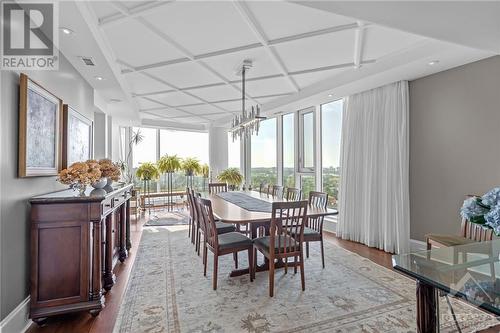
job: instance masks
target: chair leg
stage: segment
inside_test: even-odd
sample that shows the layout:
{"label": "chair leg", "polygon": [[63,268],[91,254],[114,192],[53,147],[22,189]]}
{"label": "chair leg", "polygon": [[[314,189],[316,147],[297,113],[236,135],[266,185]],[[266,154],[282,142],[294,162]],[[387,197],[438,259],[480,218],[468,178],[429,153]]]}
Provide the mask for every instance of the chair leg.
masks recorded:
{"label": "chair leg", "polygon": [[217,290],[217,282],[218,264],[218,255],[214,253],[214,262],[213,279],[213,290]]}
{"label": "chair leg", "polygon": [[302,251],[299,257],[300,261],[300,267],[301,279],[302,291],[305,291],[305,278],[304,263],[304,259]]}
{"label": "chair leg", "polygon": [[200,255],[200,250],[201,236],[201,232],[199,228],[197,231],[196,250],[197,254],[199,257]]}
{"label": "chair leg", "polygon": [[204,271],[204,275],[206,278],[207,266],[207,254],[208,250],[205,241],[204,243],[203,256]]}
{"label": "chair leg", "polygon": [[309,242],[306,242],[306,257],[309,258]]}
{"label": "chair leg", "polygon": [[248,257],[249,265],[250,281],[253,282],[254,278],[254,272],[253,255],[253,247],[249,247],[251,248],[248,248]]}
{"label": "chair leg", "polygon": [[295,256],[294,259],[294,274],[298,273],[297,272],[297,256]]}
{"label": "chair leg", "polygon": [[191,218],[189,218],[188,225],[188,238],[192,237],[191,236]]}
{"label": "chair leg", "polygon": [[238,269],[238,254],[239,253],[235,252],[234,251],[233,256],[235,267],[235,269]]}
{"label": "chair leg", "polygon": [[286,275],[288,271],[288,257],[287,257],[285,258],[284,259],[284,271]]}
{"label": "chair leg", "polygon": [[274,296],[274,275],[275,265],[274,258],[269,258],[269,296],[272,297]]}
{"label": "chair leg", "polygon": [[324,252],[323,238],[321,238],[321,252],[322,266],[323,270],[325,267]]}
{"label": "chair leg", "polygon": [[254,278],[255,276],[255,275],[257,267],[257,250],[255,247],[253,250],[254,255],[253,253],[253,266]]}

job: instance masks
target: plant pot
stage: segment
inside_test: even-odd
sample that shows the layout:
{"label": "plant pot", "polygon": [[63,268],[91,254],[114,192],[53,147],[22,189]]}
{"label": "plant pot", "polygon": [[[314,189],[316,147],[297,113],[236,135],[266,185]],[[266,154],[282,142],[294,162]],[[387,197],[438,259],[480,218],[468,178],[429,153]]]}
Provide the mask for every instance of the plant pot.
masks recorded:
{"label": "plant pot", "polygon": [[189,171],[188,173],[187,171],[185,175],[189,177],[193,176],[194,174],[194,172],[193,171]]}
{"label": "plant pot", "polygon": [[103,188],[95,188],[90,192],[90,196],[92,197],[96,197],[105,196],[107,193],[105,189]]}
{"label": "plant pot", "polygon": [[91,186],[95,189],[100,189],[105,188],[103,187],[107,185],[108,179],[106,178],[101,178],[100,180],[91,184]]}
{"label": "plant pot", "polygon": [[111,178],[107,178],[107,183],[106,184],[107,186],[111,186],[113,184],[113,180]]}

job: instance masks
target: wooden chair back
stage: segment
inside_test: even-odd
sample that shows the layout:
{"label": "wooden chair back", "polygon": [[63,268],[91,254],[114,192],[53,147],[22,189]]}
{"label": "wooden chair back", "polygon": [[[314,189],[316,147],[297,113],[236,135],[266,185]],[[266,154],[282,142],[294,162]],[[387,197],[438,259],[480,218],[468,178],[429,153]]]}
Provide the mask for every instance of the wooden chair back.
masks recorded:
{"label": "wooden chair back", "polygon": [[195,208],[198,218],[200,225],[200,227],[203,233],[206,234],[207,229],[207,225],[204,217],[202,213],[201,202],[200,203],[201,195],[200,193],[195,193],[193,196],[193,200]]}
{"label": "wooden chair back", "polygon": [[[321,192],[311,191],[309,194],[309,199],[308,201],[311,206],[315,207],[324,208],[326,209],[328,204],[328,194]],[[309,218],[307,222],[307,227],[308,227],[316,231],[321,233],[323,228],[324,216],[314,218]]]}
{"label": "wooden chair back", "polygon": [[461,236],[467,239],[473,240],[478,242],[487,241],[491,241],[493,238],[493,230],[491,229],[485,228],[478,224],[472,223],[465,219],[462,219],[461,228]]}
{"label": "wooden chair back", "polygon": [[225,183],[209,183],[208,185],[209,193],[211,194],[215,194],[223,192],[227,192],[227,184]]}
{"label": "wooden chair back", "polygon": [[286,200],[291,201],[297,201],[301,200],[301,191],[300,189],[288,187],[286,191]]}
{"label": "wooden chair back", "polygon": [[304,227],[307,222],[307,212],[308,202],[304,200],[302,201],[278,202],[272,202],[272,215],[270,229],[270,249],[277,248],[275,252],[275,256],[291,256],[295,253],[299,253],[304,239]]}
{"label": "wooden chair back", "polygon": [[208,246],[215,250],[218,249],[218,236],[214,217],[212,208],[212,204],[210,200],[199,197],[198,201],[200,205],[201,216],[205,225],[205,238]]}
{"label": "wooden chair back", "polygon": [[283,186],[279,185],[272,185],[271,192],[270,194],[274,197],[278,198],[282,198],[283,196],[283,190],[284,190]]}
{"label": "wooden chair back", "polygon": [[186,193],[188,209],[190,218],[193,222],[194,218],[194,209],[192,198],[191,190],[188,186],[186,189]]}

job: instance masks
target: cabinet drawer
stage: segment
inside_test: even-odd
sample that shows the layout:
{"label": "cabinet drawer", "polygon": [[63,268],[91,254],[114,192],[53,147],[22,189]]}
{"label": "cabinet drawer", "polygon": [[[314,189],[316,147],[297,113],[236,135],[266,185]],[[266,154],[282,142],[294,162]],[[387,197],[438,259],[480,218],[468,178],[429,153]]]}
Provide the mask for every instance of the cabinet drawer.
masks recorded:
{"label": "cabinet drawer", "polygon": [[113,207],[113,198],[106,198],[102,203],[102,211],[103,215],[106,215]]}

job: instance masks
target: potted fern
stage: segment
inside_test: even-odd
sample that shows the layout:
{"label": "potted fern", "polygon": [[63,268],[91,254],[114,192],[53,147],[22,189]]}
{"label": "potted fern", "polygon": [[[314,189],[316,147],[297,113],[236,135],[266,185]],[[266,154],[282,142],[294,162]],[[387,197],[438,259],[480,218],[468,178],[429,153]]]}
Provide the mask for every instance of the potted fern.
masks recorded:
{"label": "potted fern", "polygon": [[167,192],[169,193],[168,198],[168,203],[167,207],[169,208],[173,207],[172,194],[173,183],[172,174],[181,168],[181,159],[175,155],[165,155],[158,160],[157,165],[158,169],[161,174],[167,174]]}
{"label": "potted fern", "polygon": [[217,177],[219,181],[226,182],[228,185],[230,190],[234,190],[238,188],[242,184],[243,180],[243,176],[238,168],[230,168],[223,170]]}
{"label": "potted fern", "polygon": [[195,158],[188,157],[183,160],[181,164],[181,169],[185,172],[186,178],[186,186],[189,188],[193,188],[193,176],[200,173],[201,166],[199,160]]}

